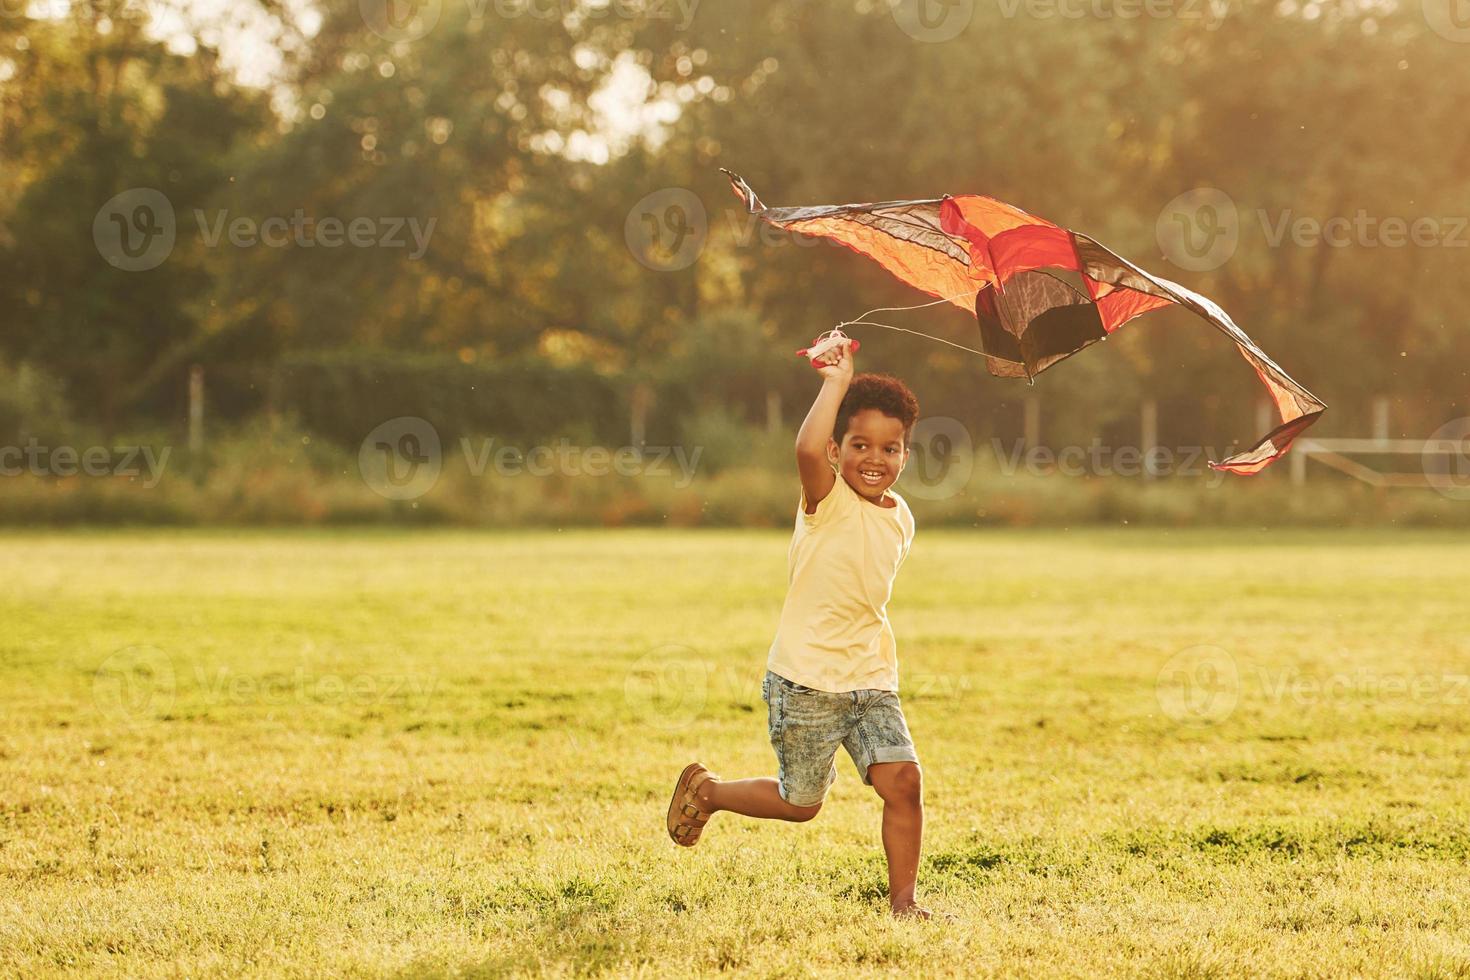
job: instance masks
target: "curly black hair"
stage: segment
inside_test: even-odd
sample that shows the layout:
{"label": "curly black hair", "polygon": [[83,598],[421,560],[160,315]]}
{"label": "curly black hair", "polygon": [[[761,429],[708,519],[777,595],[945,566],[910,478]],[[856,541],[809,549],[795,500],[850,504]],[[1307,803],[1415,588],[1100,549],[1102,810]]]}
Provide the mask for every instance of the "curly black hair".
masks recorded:
{"label": "curly black hair", "polygon": [[845,435],[851,416],[862,410],[872,408],[903,423],[905,443],[909,440],[919,415],[919,404],[913,393],[901,380],[889,375],[865,373],[856,375],[852,380],[838,410],[833,437],[840,444]]}

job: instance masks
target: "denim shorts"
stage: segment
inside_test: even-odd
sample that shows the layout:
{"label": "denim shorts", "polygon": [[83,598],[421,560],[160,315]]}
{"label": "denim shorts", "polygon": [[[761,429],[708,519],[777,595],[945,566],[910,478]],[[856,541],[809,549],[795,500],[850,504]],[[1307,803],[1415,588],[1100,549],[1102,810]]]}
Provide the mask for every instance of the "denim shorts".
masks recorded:
{"label": "denim shorts", "polygon": [[761,695],[769,707],[769,736],[778,760],[779,793],[790,805],[811,806],[821,803],[836,778],[835,754],[839,745],[846,749],[864,783],[871,786],[868,769],[872,763],[919,761],[896,692],[869,689],[843,693],[831,693],[804,687],[767,670]]}

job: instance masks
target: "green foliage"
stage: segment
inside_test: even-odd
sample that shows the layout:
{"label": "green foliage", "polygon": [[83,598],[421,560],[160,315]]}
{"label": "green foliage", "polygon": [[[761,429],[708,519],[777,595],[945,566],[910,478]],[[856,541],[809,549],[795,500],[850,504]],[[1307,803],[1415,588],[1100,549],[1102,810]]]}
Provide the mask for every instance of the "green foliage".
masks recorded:
{"label": "green foliage", "polygon": [[[418,40],[390,42],[372,31],[357,0],[329,0],[309,37],[278,3],[258,5],[278,28],[284,68],[270,93],[238,83],[209,42],[219,25],[189,21],[199,52],[183,57],[153,38],[143,4],[104,18],[96,5],[75,5],[63,17],[0,17],[0,356],[34,365],[65,384],[77,425],[182,427],[188,366],[206,367],[211,421],[236,423],[266,409],[295,411],[315,433],[349,446],[378,411],[438,418],[453,432],[582,432],[602,442],[624,438],[635,388],[655,391],[647,437],[667,442],[723,413],[759,427],[773,417],[789,433],[811,397],[810,373],[789,352],[840,320],[872,307],[909,305],[921,299],[846,250],[766,234],[735,206],[717,166],[742,171],[771,204],[821,203],[980,191],[1090,233],[1149,268],[1213,296],[1285,367],[1333,406],[1319,434],[1364,435],[1372,397],[1392,398],[1393,435],[1422,436],[1466,411],[1468,281],[1459,248],[1271,244],[1268,231],[1284,219],[1428,217],[1451,230],[1470,196],[1455,140],[1470,63],[1417,10],[1234,3],[1218,24],[1195,17],[1064,17],[1048,5],[980,6],[955,40],[925,44],[901,31],[891,4],[859,0],[834,6],[782,0],[675,8],[551,19],[489,5],[440,3],[436,27]],[[1255,437],[1256,380],[1223,339],[1187,316],[1155,313],[1044,376],[1046,438],[1083,444],[1131,429],[1143,398],[1158,400],[1165,440],[1220,445]],[[858,365],[906,377],[930,414],[952,415],[986,436],[1016,431],[1023,387],[989,378],[976,358],[912,337],[855,327],[865,346]],[[289,217],[300,211],[313,229],[325,218],[415,220],[431,231],[420,256],[407,249],[208,244],[199,221]],[[163,191],[177,212],[178,244],[160,268],[131,274],[107,265],[92,242],[92,221],[110,197],[134,186]],[[1166,201],[1205,185],[1225,191],[1237,205],[1241,239],[1233,258],[1213,272],[1177,271],[1159,251],[1154,225]],[[638,201],[667,188],[697,196],[709,226],[691,265],[663,272],[637,262],[625,236]],[[888,314],[889,321],[973,344],[974,319],[955,309]]]}
{"label": "green foliage", "polygon": [[61,381],[33,365],[22,363],[12,365],[0,360],[0,445],[22,446],[32,438],[43,444],[54,445],[79,433]]}
{"label": "green foliage", "polygon": [[[191,211],[228,182],[228,155],[239,141],[254,141],[272,124],[263,94],[229,85],[210,56],[177,56],[147,37],[143,4],[122,4],[116,18],[101,18],[97,6],[82,4],[57,21],[19,18],[2,62],[14,75],[0,84],[6,115],[19,120],[19,130],[6,136],[6,162],[22,175],[0,208],[1,304],[7,311],[0,351],[43,367],[68,383],[81,418],[119,427],[129,419],[156,418],[172,406],[191,353],[202,349],[208,336],[215,284],[203,265],[201,244],[187,232]],[[180,235],[173,253],[161,268],[132,274],[105,262],[93,238],[94,217],[113,196],[139,186],[163,192],[174,204]]]}
{"label": "green foliage", "polygon": [[309,430],[354,450],[376,426],[400,415],[426,418],[447,442],[471,435],[486,435],[524,443],[565,436],[587,441],[627,440],[627,394],[620,382],[583,364],[561,367],[532,357],[469,363],[437,355],[400,353],[377,350],[345,350],[286,357],[268,380],[275,408],[294,414]]}
{"label": "green foliage", "polygon": [[[721,414],[696,414],[684,435],[637,458],[620,432],[605,444],[450,428],[473,425],[484,416],[455,413],[453,399],[435,422],[441,433],[442,475],[421,498],[391,501],[375,493],[359,467],[359,450],[368,431],[394,416],[386,384],[380,414],[366,413],[351,440],[322,437],[291,413],[263,416],[238,427],[213,427],[203,452],[196,457],[158,433],[134,433],[111,445],[147,445],[156,456],[169,453],[157,476],[36,476],[29,473],[0,477],[0,525],[146,524],[301,525],[446,524],[469,527],[789,527],[795,513],[798,485],[788,439],[741,426]],[[1429,491],[1382,491],[1324,473],[1313,474],[1309,493],[1300,493],[1282,473],[1253,478],[1200,479],[1182,476],[1151,481],[1121,476],[1071,476],[1022,470],[1011,473],[980,455],[969,478],[940,500],[901,485],[921,528],[1120,526],[1268,528],[1422,527],[1448,529],[1470,527],[1470,508]],[[554,462],[546,472],[521,464],[497,468],[494,454],[510,449],[518,462],[536,450],[566,450],[567,466]],[[328,415],[349,432],[351,415],[339,407]],[[600,470],[586,463],[597,449],[605,455]],[[620,453],[633,465],[617,468],[606,462]],[[477,385],[486,375],[470,373]]]}

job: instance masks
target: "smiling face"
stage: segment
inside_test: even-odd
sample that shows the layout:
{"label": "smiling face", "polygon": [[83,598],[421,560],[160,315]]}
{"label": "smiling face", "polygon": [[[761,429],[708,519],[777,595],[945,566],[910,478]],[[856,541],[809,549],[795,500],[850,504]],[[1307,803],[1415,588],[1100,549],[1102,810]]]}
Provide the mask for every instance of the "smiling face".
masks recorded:
{"label": "smiling face", "polygon": [[841,444],[829,439],[828,456],[840,474],[855,491],[875,503],[880,501],[884,492],[895,483],[908,459],[908,453],[902,421],[873,408],[866,408],[854,413],[850,418]]}

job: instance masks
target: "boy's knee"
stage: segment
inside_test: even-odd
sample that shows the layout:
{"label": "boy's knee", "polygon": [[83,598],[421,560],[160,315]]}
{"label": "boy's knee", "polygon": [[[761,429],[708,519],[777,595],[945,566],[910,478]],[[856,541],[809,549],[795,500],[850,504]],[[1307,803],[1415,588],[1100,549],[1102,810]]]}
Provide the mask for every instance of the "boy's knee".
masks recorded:
{"label": "boy's knee", "polygon": [[819,802],[810,806],[799,806],[792,804],[788,804],[791,808],[792,812],[790,819],[795,822],[805,822],[809,821],[815,817],[821,809],[823,803]]}
{"label": "boy's knee", "polygon": [[889,767],[881,780],[874,780],[874,786],[884,801],[897,804],[919,806],[922,801],[922,775],[918,763],[899,763]]}

